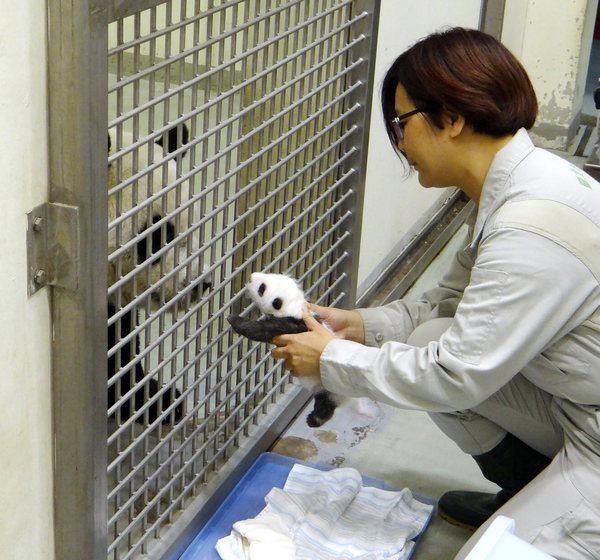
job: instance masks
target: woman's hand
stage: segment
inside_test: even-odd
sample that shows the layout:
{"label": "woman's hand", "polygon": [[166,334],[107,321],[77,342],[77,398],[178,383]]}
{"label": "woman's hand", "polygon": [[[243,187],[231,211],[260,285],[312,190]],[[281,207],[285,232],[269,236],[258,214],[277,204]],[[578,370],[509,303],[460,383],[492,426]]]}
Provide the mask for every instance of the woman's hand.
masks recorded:
{"label": "woman's hand", "polygon": [[336,337],[364,344],[364,324],[361,316],[356,310],[346,310],[330,307],[325,307],[313,304],[308,304],[308,309],[318,315],[334,332]]}
{"label": "woman's hand", "polygon": [[273,349],[271,353],[274,358],[284,360],[284,368],[290,371],[295,376],[318,376],[320,372],[320,357],[328,343],[335,339],[334,335],[325,327],[315,319],[309,311],[305,310],[303,318],[305,323],[308,328],[308,332],[297,334],[281,335],[274,338],[273,342],[277,347]]}

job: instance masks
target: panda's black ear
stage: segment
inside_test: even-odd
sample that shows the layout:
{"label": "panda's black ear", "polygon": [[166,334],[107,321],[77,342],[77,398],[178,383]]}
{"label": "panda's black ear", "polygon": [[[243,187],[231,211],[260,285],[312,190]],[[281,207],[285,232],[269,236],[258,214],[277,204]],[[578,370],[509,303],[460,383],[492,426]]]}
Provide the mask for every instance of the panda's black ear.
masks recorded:
{"label": "panda's black ear", "polygon": [[272,302],[273,309],[280,310],[283,304],[283,300],[280,298],[275,298]]}
{"label": "panda's black ear", "polygon": [[108,152],[109,154],[112,146],[112,143],[111,138],[109,133],[107,133],[108,143]]}
{"label": "panda's black ear", "polygon": [[[166,147],[168,154],[173,152],[182,146],[186,145],[189,141],[189,130],[185,123],[182,123],[171,128],[155,142],[163,148],[165,140],[166,139]],[[183,155],[185,155],[185,151]]]}

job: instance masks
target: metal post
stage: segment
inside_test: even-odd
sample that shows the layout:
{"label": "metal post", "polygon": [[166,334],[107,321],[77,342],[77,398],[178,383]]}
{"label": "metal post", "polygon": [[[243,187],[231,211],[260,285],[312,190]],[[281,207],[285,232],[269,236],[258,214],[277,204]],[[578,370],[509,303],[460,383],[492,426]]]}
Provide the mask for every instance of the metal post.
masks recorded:
{"label": "metal post", "polygon": [[353,15],[364,13],[369,15],[364,18],[352,29],[353,35],[364,34],[365,38],[358,50],[353,51],[352,55],[354,59],[362,58],[368,69],[361,67],[349,74],[349,80],[353,82],[363,82],[364,86],[356,91],[348,100],[349,106],[356,103],[361,105],[361,109],[358,113],[355,123],[358,129],[353,139],[360,138],[360,143],[363,148],[356,151],[354,155],[349,159],[348,166],[356,171],[353,186],[355,190],[355,195],[349,204],[349,210],[353,213],[349,222],[349,229],[351,233],[348,250],[347,278],[344,288],[347,294],[347,299],[343,302],[343,306],[355,307],[358,296],[358,272],[365,187],[371,113],[374,85],[375,59],[379,23],[380,2],[373,2],[366,0],[357,0],[353,6]]}
{"label": "metal post", "polygon": [[107,169],[106,162],[107,136],[106,54],[107,48],[106,2],[100,0],[56,1],[48,2],[48,49],[50,201],[78,207],[81,227],[71,245],[77,247],[80,274],[77,287],[52,287],[52,325],[53,417],[55,444],[54,488],[55,502],[55,556],[57,560],[106,559],[106,279],[107,216],[106,201]]}
{"label": "metal post", "polygon": [[491,35],[500,40],[502,33],[505,5],[505,0],[482,0],[480,14],[479,29]]}

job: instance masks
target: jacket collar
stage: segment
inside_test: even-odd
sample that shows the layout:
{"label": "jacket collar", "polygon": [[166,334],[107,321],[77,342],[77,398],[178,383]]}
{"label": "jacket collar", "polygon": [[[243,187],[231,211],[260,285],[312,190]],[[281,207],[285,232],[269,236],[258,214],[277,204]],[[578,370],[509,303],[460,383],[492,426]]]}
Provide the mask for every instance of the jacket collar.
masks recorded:
{"label": "jacket collar", "polygon": [[526,130],[522,127],[513,137],[495,156],[485,179],[478,207],[477,216],[473,232],[473,237],[470,247],[471,251],[475,251],[480,242],[484,226],[489,216],[497,210],[506,201],[506,191],[507,183],[514,170],[535,148]]}

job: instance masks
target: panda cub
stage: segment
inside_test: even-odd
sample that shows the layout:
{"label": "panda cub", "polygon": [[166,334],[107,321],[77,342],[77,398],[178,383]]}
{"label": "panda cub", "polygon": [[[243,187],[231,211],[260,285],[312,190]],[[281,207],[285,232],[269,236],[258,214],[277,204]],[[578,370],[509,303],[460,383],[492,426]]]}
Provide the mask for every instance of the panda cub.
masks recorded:
{"label": "panda cub", "polygon": [[[306,302],[304,292],[295,280],[282,274],[256,272],[251,274],[246,287],[247,292],[264,316],[258,320],[252,320],[236,315],[229,316],[228,320],[234,330],[239,334],[251,340],[270,343],[274,337],[283,334],[292,334],[304,332],[308,330],[302,318],[304,306]],[[333,394],[323,388],[319,378],[315,376],[297,378],[300,384],[314,393],[314,409],[307,417],[307,424],[311,427],[319,427],[330,419],[341,402],[341,397]],[[331,330],[316,314],[315,318]]]}

